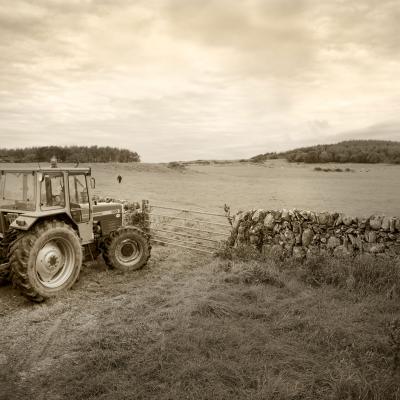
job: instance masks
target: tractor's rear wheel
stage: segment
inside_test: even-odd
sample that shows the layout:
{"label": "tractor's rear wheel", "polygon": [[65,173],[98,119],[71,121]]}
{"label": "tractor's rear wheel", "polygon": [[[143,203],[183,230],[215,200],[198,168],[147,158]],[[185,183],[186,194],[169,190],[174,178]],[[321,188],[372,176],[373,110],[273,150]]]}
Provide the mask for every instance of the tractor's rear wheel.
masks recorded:
{"label": "tractor's rear wheel", "polygon": [[131,271],[140,269],[146,264],[150,256],[151,251],[151,247],[148,235],[144,232],[136,227],[126,226],[113,231],[103,242],[102,246],[103,250],[103,257],[105,262],[109,267],[125,271]]}
{"label": "tractor's rear wheel", "polygon": [[79,275],[82,262],[82,249],[78,236],[72,227],[62,221],[53,220],[42,223],[36,226],[13,243],[10,250],[10,265],[12,272],[12,280],[15,286],[19,288],[24,295],[34,301],[40,302],[72,287]]}

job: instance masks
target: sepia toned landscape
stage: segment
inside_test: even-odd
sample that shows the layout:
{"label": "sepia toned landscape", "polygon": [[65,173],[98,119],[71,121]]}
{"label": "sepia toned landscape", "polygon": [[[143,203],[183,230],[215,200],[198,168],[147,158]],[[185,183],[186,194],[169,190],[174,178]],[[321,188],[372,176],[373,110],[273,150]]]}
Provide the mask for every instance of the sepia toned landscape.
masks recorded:
{"label": "sepia toned landscape", "polygon": [[0,0],[0,400],[400,400],[400,0],[383,0]]}

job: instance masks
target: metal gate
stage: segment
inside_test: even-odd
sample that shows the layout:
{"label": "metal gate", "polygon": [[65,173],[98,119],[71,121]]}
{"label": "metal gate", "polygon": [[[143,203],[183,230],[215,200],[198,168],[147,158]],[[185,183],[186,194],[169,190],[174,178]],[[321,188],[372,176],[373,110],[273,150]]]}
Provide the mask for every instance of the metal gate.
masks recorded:
{"label": "metal gate", "polygon": [[161,205],[148,203],[147,208],[150,225],[151,240],[155,243],[174,246],[204,253],[212,254],[220,248],[222,244],[230,235],[231,220],[229,212],[229,207],[224,207],[225,214],[199,210],[183,209]]}

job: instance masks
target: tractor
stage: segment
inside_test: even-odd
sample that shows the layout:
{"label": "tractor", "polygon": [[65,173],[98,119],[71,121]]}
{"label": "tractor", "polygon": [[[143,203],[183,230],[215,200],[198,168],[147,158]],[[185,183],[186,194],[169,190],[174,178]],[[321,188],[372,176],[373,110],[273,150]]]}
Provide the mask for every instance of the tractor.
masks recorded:
{"label": "tractor", "polygon": [[77,280],[84,260],[88,258],[94,260],[101,254],[108,267],[124,271],[138,270],[146,264],[150,256],[151,247],[148,233],[137,226],[124,225],[124,204],[115,202],[96,202],[92,197],[91,192],[95,187],[95,180],[91,175],[91,167],[58,167],[53,161],[51,167],[0,169],[0,283],[10,281],[30,300],[40,302],[55,296],[72,287]]}

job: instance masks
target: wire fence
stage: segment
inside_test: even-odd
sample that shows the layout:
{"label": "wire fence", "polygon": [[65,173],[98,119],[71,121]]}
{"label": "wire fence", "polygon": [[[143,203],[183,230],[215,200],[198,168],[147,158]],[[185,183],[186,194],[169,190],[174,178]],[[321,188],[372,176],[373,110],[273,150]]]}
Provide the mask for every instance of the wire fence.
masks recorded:
{"label": "wire fence", "polygon": [[174,246],[203,253],[213,254],[222,246],[224,242],[230,235],[231,222],[229,208],[225,204],[224,213],[210,212],[203,210],[194,210],[190,209],[173,207],[165,205],[153,204],[147,203],[147,210],[149,218],[152,241],[159,244],[170,246]]}

